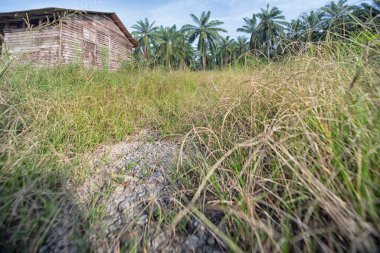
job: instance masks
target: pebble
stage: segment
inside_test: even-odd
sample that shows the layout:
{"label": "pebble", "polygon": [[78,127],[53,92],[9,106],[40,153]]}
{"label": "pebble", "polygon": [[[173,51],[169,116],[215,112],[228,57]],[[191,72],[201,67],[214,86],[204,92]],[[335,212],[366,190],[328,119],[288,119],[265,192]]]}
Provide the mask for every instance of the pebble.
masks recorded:
{"label": "pebble", "polygon": [[213,238],[212,236],[207,239],[207,244],[211,246],[212,246],[216,243],[215,242],[214,236]]}
{"label": "pebble", "polygon": [[200,241],[198,237],[194,235],[189,235],[191,236],[188,236],[185,242],[184,252],[192,252],[196,251],[196,250],[200,245]]}
{"label": "pebble", "polygon": [[206,233],[206,232],[203,226],[201,226],[199,230],[198,230],[196,234],[199,239],[200,243],[200,245],[202,245],[206,244],[207,238],[208,240]]}
{"label": "pebble", "polygon": [[214,249],[215,250],[213,247],[209,246],[205,246],[204,248],[203,246],[203,253],[214,253]]}
{"label": "pebble", "polygon": [[159,250],[160,247],[166,240],[167,239],[165,233],[161,233],[152,240],[152,247],[154,251]]}

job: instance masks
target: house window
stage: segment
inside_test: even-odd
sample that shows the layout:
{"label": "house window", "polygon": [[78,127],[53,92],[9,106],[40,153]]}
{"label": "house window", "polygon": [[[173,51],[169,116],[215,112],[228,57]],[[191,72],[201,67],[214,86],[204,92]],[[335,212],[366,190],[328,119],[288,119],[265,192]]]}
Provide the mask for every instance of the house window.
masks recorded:
{"label": "house window", "polygon": [[83,38],[85,41],[95,43],[96,41],[96,31],[88,28],[86,28],[84,26],[83,31]]}
{"label": "house window", "polygon": [[4,34],[5,24],[1,23],[0,26],[0,57],[2,54],[2,46],[4,42],[5,39]]}
{"label": "house window", "polygon": [[41,25],[42,21],[38,19],[35,19],[31,20],[29,24],[30,28],[35,28]]}
{"label": "house window", "polygon": [[9,23],[9,29],[22,29],[24,26],[24,22],[22,21],[18,21],[20,22],[13,22]]}
{"label": "house window", "polygon": [[96,46],[94,43],[90,42],[84,42],[84,56],[83,61],[84,59],[84,65],[87,67],[92,66],[96,66],[97,59],[96,58],[96,50],[97,52]]}

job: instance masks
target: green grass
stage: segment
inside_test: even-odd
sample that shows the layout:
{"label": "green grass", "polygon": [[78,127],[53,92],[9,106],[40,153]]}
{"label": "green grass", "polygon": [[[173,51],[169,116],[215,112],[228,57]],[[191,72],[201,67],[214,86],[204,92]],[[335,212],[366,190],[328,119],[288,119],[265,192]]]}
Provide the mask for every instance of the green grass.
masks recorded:
{"label": "green grass", "polygon": [[[149,70],[133,71],[124,69],[114,72],[86,70],[73,66],[64,66],[52,69],[40,69],[12,65],[0,79],[0,251],[38,251],[50,229],[64,220],[71,225],[70,235],[84,252],[89,250],[87,232],[103,212],[101,207],[85,208],[74,204],[72,195],[67,191],[67,184],[80,184],[89,172],[83,157],[103,143],[118,141],[145,128],[159,130],[165,134],[177,134],[201,152],[197,159],[178,168],[175,178],[181,190],[186,190],[189,200],[179,194],[179,198],[188,209],[211,229],[218,233],[231,250],[257,252],[306,252],[323,251],[374,250],[379,239],[379,225],[380,103],[379,58],[378,47],[371,49],[368,63],[364,64],[360,46],[341,43],[329,48],[314,48],[314,55],[302,55],[244,70],[240,69],[200,72]],[[166,219],[161,223],[180,227],[182,219],[188,213],[179,210],[159,210]],[[225,213],[224,218],[215,222],[209,214],[216,211]],[[217,226],[226,228],[226,235],[221,234]],[[352,84],[353,79],[359,70],[361,76]],[[124,246],[136,247],[134,241]]]}

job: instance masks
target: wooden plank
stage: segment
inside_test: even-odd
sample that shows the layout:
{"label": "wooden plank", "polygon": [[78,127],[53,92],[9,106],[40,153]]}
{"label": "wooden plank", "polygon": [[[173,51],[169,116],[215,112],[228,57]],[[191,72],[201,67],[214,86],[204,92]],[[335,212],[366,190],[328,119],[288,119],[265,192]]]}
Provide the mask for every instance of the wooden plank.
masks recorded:
{"label": "wooden plank", "polygon": [[102,48],[106,48],[108,52],[108,64],[111,69],[115,69],[120,65],[122,61],[129,60],[132,49],[132,45],[129,40],[110,17],[106,15],[92,14],[77,14],[65,17],[63,21],[61,20],[54,26],[28,31],[26,29],[6,32],[5,41],[8,48],[30,60],[34,60],[39,63],[49,64],[82,62],[87,67],[91,66],[101,68],[105,64],[104,60],[105,54]]}
{"label": "wooden plank", "polygon": [[58,60],[59,64],[61,62],[62,48],[62,20],[60,20],[59,23],[59,41],[58,56]]}
{"label": "wooden plank", "polygon": [[59,39],[59,29],[55,26],[45,28],[29,30],[25,29],[21,29],[14,31],[5,31],[5,44],[8,50],[16,55],[23,62],[31,62],[35,64],[52,64],[56,62],[58,57]]}

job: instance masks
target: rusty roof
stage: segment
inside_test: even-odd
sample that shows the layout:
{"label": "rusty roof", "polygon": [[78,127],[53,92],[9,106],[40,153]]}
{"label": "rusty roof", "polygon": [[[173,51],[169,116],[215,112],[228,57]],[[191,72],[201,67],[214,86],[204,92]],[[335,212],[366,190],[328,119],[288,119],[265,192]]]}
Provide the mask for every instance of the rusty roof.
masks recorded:
{"label": "rusty roof", "polygon": [[115,12],[103,12],[87,10],[82,10],[70,9],[51,7],[47,7],[49,8],[34,9],[26,10],[19,11],[5,12],[0,13],[0,20],[3,20],[17,18],[22,18],[26,17],[26,13],[28,16],[33,15],[51,15],[57,12],[79,13],[82,14],[93,14],[106,15],[110,17],[124,34],[133,45],[134,47],[138,47],[138,45],[136,41],[131,34],[124,25],[120,19]]}

